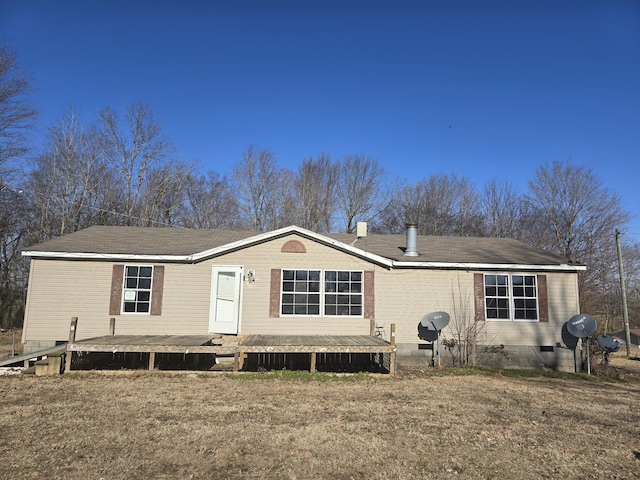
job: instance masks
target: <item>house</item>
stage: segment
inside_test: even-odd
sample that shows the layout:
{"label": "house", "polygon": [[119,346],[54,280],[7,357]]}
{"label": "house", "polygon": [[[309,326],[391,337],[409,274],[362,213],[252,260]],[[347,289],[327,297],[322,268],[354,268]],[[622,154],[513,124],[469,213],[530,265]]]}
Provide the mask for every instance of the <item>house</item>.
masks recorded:
{"label": "house", "polygon": [[[630,343],[632,346],[636,346],[640,347],[640,328],[636,328],[634,329],[630,329]],[[615,338],[619,340],[621,344],[626,345],[626,330],[622,330],[612,334]]]}
{"label": "house", "polygon": [[[419,236],[415,225],[408,224],[406,235],[320,234],[294,226],[263,233],[245,231],[95,226],[33,246],[22,254],[32,259],[22,339],[27,353],[67,340],[71,316],[79,316],[77,339],[106,335],[110,317],[116,319],[119,335],[200,335],[212,333],[231,335],[371,335],[377,332],[388,340],[394,323],[398,364],[425,364],[432,362],[432,344],[418,338],[417,326],[424,315],[434,311],[448,311],[452,322],[440,334],[445,345],[475,341],[475,354],[479,363],[505,367],[547,367],[574,371],[576,364],[575,351],[563,343],[562,324],[579,311],[578,272],[586,267],[569,263],[565,258],[511,239]],[[455,347],[443,352],[443,362],[452,360]]]}

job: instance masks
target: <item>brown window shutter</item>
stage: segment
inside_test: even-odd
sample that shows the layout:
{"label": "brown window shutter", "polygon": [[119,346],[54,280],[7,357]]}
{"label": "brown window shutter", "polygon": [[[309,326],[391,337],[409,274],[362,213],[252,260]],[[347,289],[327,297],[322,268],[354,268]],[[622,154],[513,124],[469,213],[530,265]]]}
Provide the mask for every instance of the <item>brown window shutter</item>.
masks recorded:
{"label": "brown window shutter", "polygon": [[374,318],[375,312],[375,292],[374,271],[365,271],[364,274],[364,318]]}
{"label": "brown window shutter", "polygon": [[162,311],[163,292],[164,272],[164,265],[155,265],[153,269],[152,290],[151,298],[150,315],[161,315]]}
{"label": "brown window shutter", "polygon": [[474,287],[475,309],[475,321],[485,321],[485,302],[484,279],[484,275],[481,273],[474,273]]}
{"label": "brown window shutter", "polygon": [[548,296],[547,293],[547,275],[538,275],[537,278],[538,294],[539,316],[539,322],[549,322]]}
{"label": "brown window shutter", "polygon": [[280,301],[281,279],[281,269],[271,269],[270,292],[270,305],[269,316],[273,318],[274,317],[279,317],[280,313]]}
{"label": "brown window shutter", "polygon": [[123,285],[124,269],[124,265],[120,264],[114,264],[112,271],[112,278],[109,311],[109,315],[120,315],[121,311],[121,305]]}

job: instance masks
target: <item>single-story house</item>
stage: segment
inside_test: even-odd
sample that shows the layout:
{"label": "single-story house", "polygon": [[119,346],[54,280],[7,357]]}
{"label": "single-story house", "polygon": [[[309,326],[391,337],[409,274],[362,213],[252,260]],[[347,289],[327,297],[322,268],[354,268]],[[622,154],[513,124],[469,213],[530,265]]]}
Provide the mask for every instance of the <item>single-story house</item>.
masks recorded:
{"label": "single-story house", "polygon": [[[408,224],[406,235],[365,234],[320,234],[295,226],[262,233],[244,231],[95,226],[33,246],[22,254],[31,260],[22,342],[26,353],[68,340],[70,317],[80,317],[76,335],[78,339],[106,335],[110,318],[115,318],[119,335],[194,335],[213,334],[236,335],[367,335],[378,333],[389,340],[391,323],[395,325],[398,364],[429,364],[433,357],[430,343],[418,337],[418,324],[425,315],[438,310],[450,313],[451,321],[440,334],[444,346],[475,339],[478,363],[508,367],[547,367],[574,371],[577,363],[574,350],[563,343],[562,325],[579,311],[578,272],[586,267],[569,263],[565,258],[513,239],[419,236],[415,225]],[[443,364],[454,356],[444,348]]]}

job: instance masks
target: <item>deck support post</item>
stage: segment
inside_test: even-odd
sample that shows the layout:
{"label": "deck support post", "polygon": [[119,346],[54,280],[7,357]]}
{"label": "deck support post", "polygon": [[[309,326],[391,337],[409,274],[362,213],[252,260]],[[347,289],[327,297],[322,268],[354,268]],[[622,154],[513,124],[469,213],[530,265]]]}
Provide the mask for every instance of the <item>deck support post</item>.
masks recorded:
{"label": "deck support post", "polygon": [[110,335],[115,335],[115,318],[111,317],[110,320],[109,331]]}
{"label": "deck support post", "polygon": [[154,353],[153,351],[149,353],[149,359],[148,370],[153,370],[155,365],[155,351]]}
{"label": "deck support post", "polygon": [[316,371],[316,359],[317,355],[315,351],[311,353],[310,373],[315,373]]}
{"label": "deck support post", "polygon": [[[75,341],[77,328],[78,317],[72,317],[71,320],[70,328],[68,345],[72,345]],[[72,357],[73,352],[67,349],[65,359],[65,372],[71,371],[71,367]]]}
{"label": "deck support post", "polygon": [[395,323],[392,323],[390,329],[390,343],[391,347],[394,347],[392,352],[390,354],[390,362],[389,366],[390,370],[390,375],[395,376],[396,372],[396,327]]}
{"label": "deck support post", "polygon": [[241,371],[244,365],[244,362],[246,358],[246,353],[243,352],[239,349],[235,351],[234,358],[234,368],[233,366],[234,372],[236,372]]}

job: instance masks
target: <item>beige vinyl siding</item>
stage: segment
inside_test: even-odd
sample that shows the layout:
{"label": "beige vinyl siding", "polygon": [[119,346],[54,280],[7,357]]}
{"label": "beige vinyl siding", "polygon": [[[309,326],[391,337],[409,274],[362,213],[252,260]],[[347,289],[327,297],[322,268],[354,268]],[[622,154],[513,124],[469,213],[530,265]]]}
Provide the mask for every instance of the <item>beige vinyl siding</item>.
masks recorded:
{"label": "beige vinyl siding", "polygon": [[[442,333],[445,338],[453,335],[456,321],[473,322],[475,309],[474,303],[473,272],[446,270],[397,270],[389,272],[380,269],[376,270],[376,324],[383,324],[387,333],[392,322],[396,324],[396,339],[398,343],[424,343],[417,336],[417,326],[422,317],[428,313],[436,311],[446,311],[452,316],[451,325]],[[549,307],[549,323],[518,321],[482,321],[477,343],[488,345],[553,345],[561,340],[561,327],[573,315],[579,312],[576,279],[576,275],[572,273],[552,273],[546,272]]]}
{"label": "beige vinyl siding", "polygon": [[165,264],[162,310],[162,315],[123,314],[116,316],[116,330],[118,334],[129,335],[149,334],[168,335],[199,335],[208,333],[208,322],[210,297],[211,271],[206,265]]}
{"label": "beige vinyl siding", "polygon": [[396,342],[401,343],[424,343],[417,338],[417,327],[422,317],[428,313],[436,311],[446,311],[453,317],[455,311],[460,312],[460,307],[454,310],[454,303],[469,305],[466,309],[473,320],[473,278],[472,273],[447,270],[397,270],[389,272],[378,269],[376,273],[376,323],[384,326],[387,338],[391,322],[396,324]]}
{"label": "beige vinyl siding", "polygon": [[[271,268],[295,269],[346,270],[373,270],[373,265],[368,262],[296,235],[292,235],[212,259],[206,262],[210,269],[212,265],[243,265],[245,274],[250,270],[255,271],[255,282],[251,283],[243,282],[242,291],[243,300],[242,305],[241,334],[317,334],[368,335],[370,331],[370,319],[349,317],[309,317],[295,316],[270,318],[269,313],[270,285]],[[284,244],[292,239],[300,241],[306,249],[306,253],[284,253],[280,251]]]}
{"label": "beige vinyl siding", "polygon": [[105,262],[78,262],[54,260],[32,259],[28,300],[26,310],[23,337],[25,341],[33,340],[64,341],[68,340],[71,317],[76,316],[80,318],[76,335],[78,339],[107,334],[109,327],[108,313],[112,270],[112,264]]}

